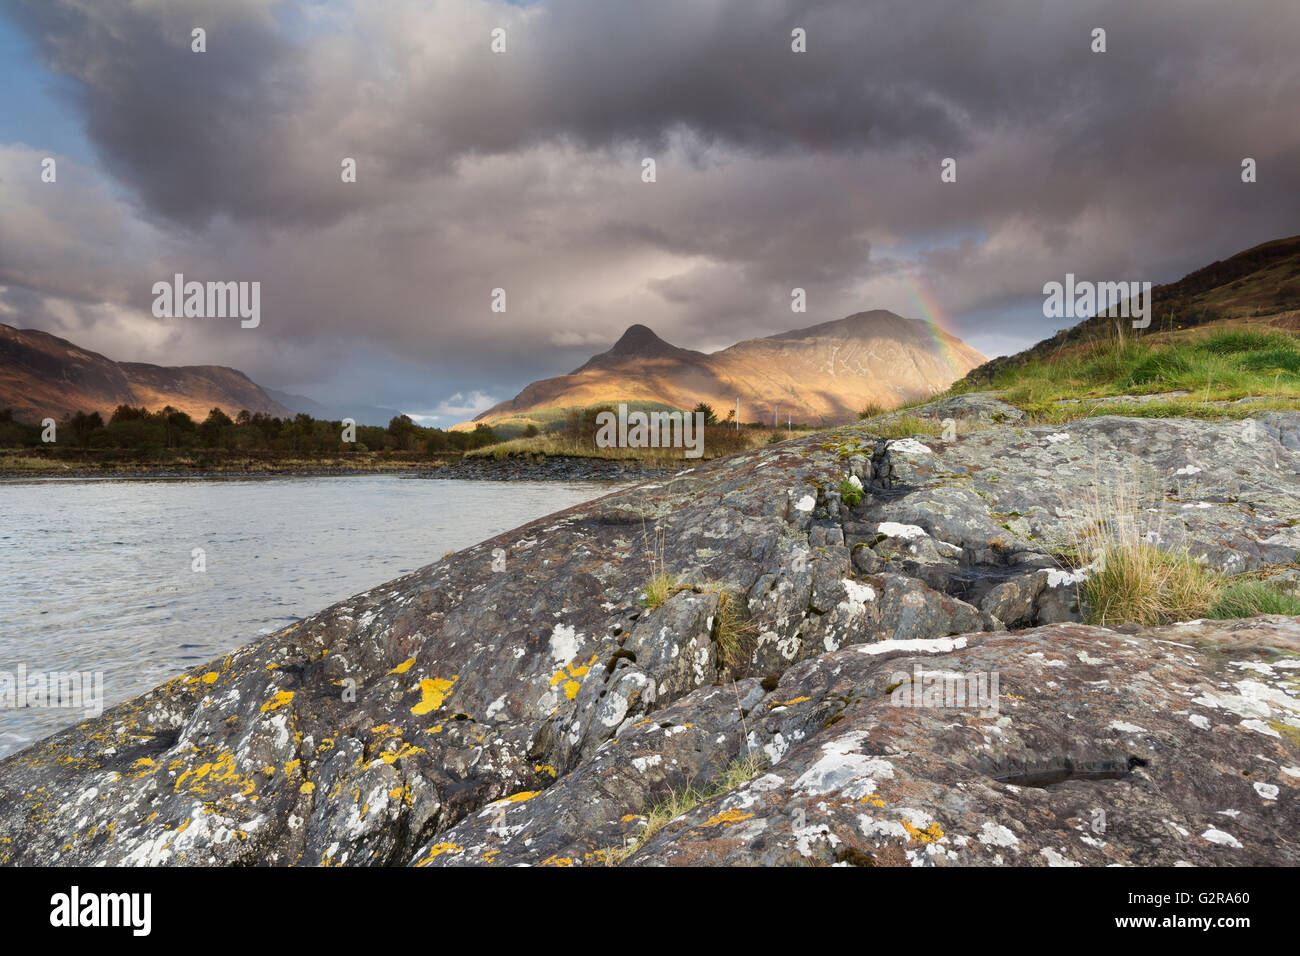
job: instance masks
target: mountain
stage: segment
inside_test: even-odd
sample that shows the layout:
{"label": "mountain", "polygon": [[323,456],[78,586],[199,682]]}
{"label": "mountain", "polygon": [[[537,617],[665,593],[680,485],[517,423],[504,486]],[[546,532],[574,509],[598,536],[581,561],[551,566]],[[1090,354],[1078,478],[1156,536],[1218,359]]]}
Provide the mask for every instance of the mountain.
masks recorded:
{"label": "mountain", "polygon": [[157,410],[170,405],[198,420],[205,419],[212,408],[219,407],[232,417],[240,411],[262,412],[278,417],[292,417],[293,411],[276,401],[240,371],[222,366],[166,367],[140,363],[119,363],[45,332],[0,324],[0,409],[13,408],[17,420],[38,421],[46,417],[59,419],[78,411],[97,411],[106,417],[119,405],[126,404]]}
{"label": "mountain", "polygon": [[851,420],[869,402],[889,407],[939,392],[986,359],[980,353],[930,324],[877,310],[763,338],[748,339],[713,354],[684,349],[664,341],[645,325],[631,325],[609,350],[597,355],[571,373],[531,383],[514,398],[482,412],[472,423],[517,420],[546,421],[557,408],[622,401],[648,402],[688,409],[706,401],[722,416],[740,399],[742,421],[773,421],[774,412],[801,422],[830,423]]}
{"label": "mountain", "polygon": [[[1289,329],[1300,328],[1300,235],[1266,242],[1191,272],[1176,282],[1152,287],[1152,323],[1146,330],[1133,329],[1127,320],[1120,320],[1124,335],[1167,338],[1179,332],[1208,325],[1245,321]],[[1043,361],[1114,335],[1116,319],[1097,315],[1064,330],[1015,355],[996,358],[968,372],[963,384],[978,387],[990,384],[999,373]]]}
{"label": "mountain", "polygon": [[265,394],[278,403],[297,413],[307,414],[316,419],[327,421],[340,421],[345,418],[352,418],[358,425],[387,426],[393,418],[402,414],[399,410],[363,405],[349,406],[325,404],[306,397],[263,387]]}

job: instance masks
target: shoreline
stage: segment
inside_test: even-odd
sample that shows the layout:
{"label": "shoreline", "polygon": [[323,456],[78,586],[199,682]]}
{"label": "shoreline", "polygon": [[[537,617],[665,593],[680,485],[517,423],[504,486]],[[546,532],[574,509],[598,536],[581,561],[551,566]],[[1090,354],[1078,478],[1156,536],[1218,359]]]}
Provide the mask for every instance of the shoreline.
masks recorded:
{"label": "shoreline", "polygon": [[208,469],[143,466],[137,468],[46,470],[0,469],[0,483],[53,480],[244,480],[252,478],[289,478],[383,476],[428,480],[537,481],[574,481],[591,480],[614,481],[658,477],[676,473],[681,467],[668,467],[632,459],[609,459],[555,456],[537,460],[527,459],[474,457],[439,465],[426,463],[373,467],[352,467],[228,468]]}

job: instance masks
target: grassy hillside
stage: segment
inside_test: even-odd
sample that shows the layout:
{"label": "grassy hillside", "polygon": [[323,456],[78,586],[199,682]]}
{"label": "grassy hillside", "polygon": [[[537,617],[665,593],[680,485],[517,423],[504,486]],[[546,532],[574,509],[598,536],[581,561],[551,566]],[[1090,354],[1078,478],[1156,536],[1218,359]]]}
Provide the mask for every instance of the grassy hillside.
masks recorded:
{"label": "grassy hillside", "polygon": [[1008,370],[1061,358],[1122,337],[1156,341],[1175,333],[1227,323],[1260,323],[1284,331],[1300,329],[1300,235],[1265,243],[1195,271],[1174,283],[1153,287],[1152,325],[1144,330],[1134,330],[1128,320],[1099,315],[1058,333],[1017,355],[993,359],[970,372],[962,382],[964,388],[990,386]]}
{"label": "grassy hillside", "polygon": [[1135,330],[1128,319],[1099,315],[1060,332],[1016,355],[995,359],[971,371],[948,394],[992,390],[1041,421],[1062,421],[1093,414],[1238,418],[1262,407],[1300,408],[1300,235],[1268,242],[1195,271],[1174,283],[1154,287],[1151,326]]}
{"label": "grassy hillside", "polygon": [[[530,410],[515,416],[492,419],[490,426],[496,435],[506,440],[518,438],[531,426],[544,433],[553,432],[563,429],[568,418],[574,413],[583,413],[589,406],[555,406]],[[677,407],[658,402],[614,399],[609,402],[602,403],[601,407],[616,407],[621,402],[627,405],[629,411],[651,412],[655,411],[664,412],[681,411]],[[452,427],[452,431],[471,429],[470,423],[464,423]]]}
{"label": "grassy hillside", "polygon": [[[1300,408],[1300,337],[1287,330],[1248,321],[1229,321],[1187,330],[1159,333],[1138,338],[1114,336],[1002,368],[983,381],[965,380],[953,388],[952,394],[992,388],[1004,399],[1044,421],[1062,421],[1104,411],[1116,412],[1118,396],[1133,396],[1142,400],[1122,403],[1124,414],[1151,416],[1181,414],[1196,417],[1241,417],[1261,406]],[[1248,404],[1238,402],[1242,399],[1259,400]]]}

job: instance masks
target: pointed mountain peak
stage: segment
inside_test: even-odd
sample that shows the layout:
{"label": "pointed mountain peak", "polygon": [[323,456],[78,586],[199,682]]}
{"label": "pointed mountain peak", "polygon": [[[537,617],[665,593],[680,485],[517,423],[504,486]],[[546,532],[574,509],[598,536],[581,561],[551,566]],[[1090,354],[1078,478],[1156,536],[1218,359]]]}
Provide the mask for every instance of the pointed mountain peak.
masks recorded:
{"label": "pointed mountain peak", "polygon": [[574,372],[598,368],[603,369],[649,360],[673,360],[692,362],[705,358],[703,353],[680,348],[664,340],[648,327],[641,324],[634,324],[629,326],[610,349],[594,356]]}
{"label": "pointed mountain peak", "polygon": [[634,324],[629,326],[608,353],[621,355],[634,354],[653,354],[672,347],[648,327],[640,324]]}

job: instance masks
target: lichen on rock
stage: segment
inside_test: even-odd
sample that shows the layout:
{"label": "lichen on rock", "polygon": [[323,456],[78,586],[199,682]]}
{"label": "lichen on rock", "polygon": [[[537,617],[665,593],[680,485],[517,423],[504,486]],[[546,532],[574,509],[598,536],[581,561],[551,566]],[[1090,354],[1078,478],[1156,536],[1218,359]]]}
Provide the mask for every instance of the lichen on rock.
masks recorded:
{"label": "lichen on rock", "polygon": [[[964,418],[957,404],[938,413],[972,423],[953,438],[877,439],[871,421],[709,462],[534,522],[342,602],[0,762],[0,862],[34,864],[578,865],[616,860],[628,864],[1298,864],[1296,791],[1300,784],[1300,624],[1284,617],[1116,630],[1079,624],[1078,571],[1060,565],[1051,548],[1083,516],[1071,505],[1107,474],[1133,469],[1161,496],[1149,519],[1167,539],[1226,572],[1291,564],[1300,545],[1295,415],[1271,412],[1252,443],[1227,424],[1098,416],[1061,426],[1025,426],[983,396]],[[643,840],[648,811],[689,786],[706,793],[739,755],[760,755],[763,771],[704,800]],[[997,696],[952,707],[925,694],[981,676]],[[738,660],[720,648],[723,594],[738,605],[746,629]],[[672,575],[672,593],[652,610],[642,600],[656,564]],[[864,488],[856,505],[839,495],[847,468]]]}

